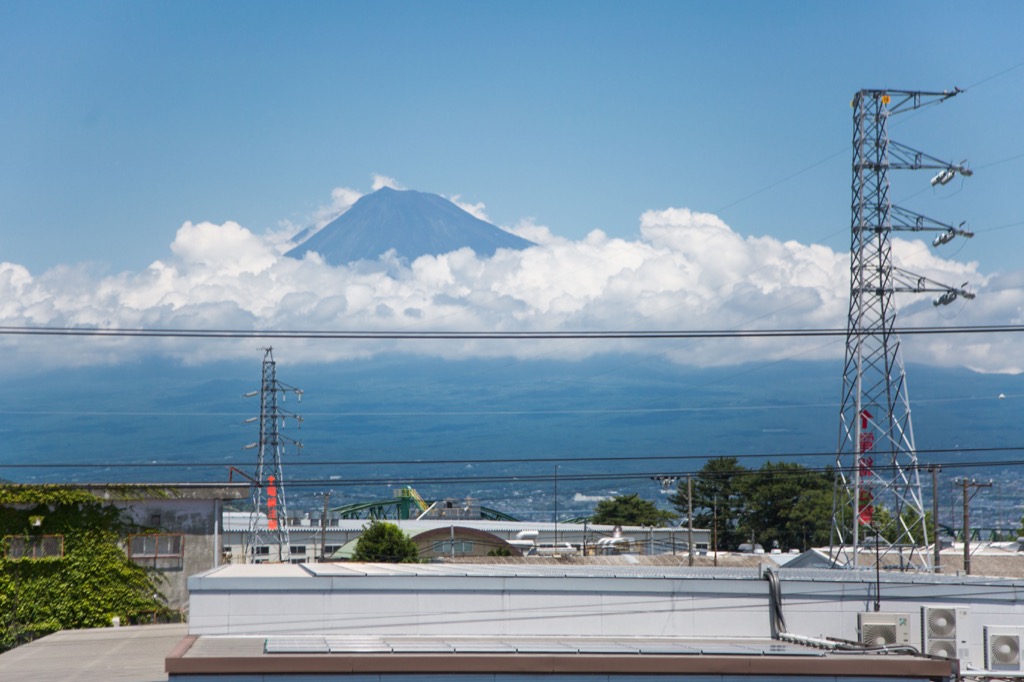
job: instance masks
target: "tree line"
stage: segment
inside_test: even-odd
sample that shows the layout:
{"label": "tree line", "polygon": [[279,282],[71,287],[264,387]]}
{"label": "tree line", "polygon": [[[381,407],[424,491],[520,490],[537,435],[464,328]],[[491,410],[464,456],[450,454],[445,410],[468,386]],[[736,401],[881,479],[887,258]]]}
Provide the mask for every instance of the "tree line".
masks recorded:
{"label": "tree line", "polygon": [[[791,462],[766,462],[757,468],[745,467],[734,457],[719,457],[708,460],[688,484],[685,478],[681,479],[669,501],[677,513],[659,509],[655,503],[641,498],[637,494],[619,496],[599,503],[589,521],[601,524],[663,526],[679,521],[685,526],[690,506],[688,487],[692,487],[693,524],[695,528],[711,529],[713,547],[723,551],[736,551],[744,544],[759,544],[765,549],[802,550],[830,545],[836,478],[834,468],[813,469]],[[911,518],[912,510],[904,510],[899,518],[884,506],[875,504],[870,526],[864,526],[864,538],[877,533],[882,540],[896,541],[900,526],[914,526],[920,519]],[[849,526],[852,510],[841,504],[837,511],[840,525]],[[934,537],[934,524],[930,513],[925,513],[925,523],[929,540]],[[1017,534],[1024,534],[1023,521]]]}
{"label": "tree line", "polygon": [[[746,468],[734,456],[709,459],[692,480],[693,527],[712,530],[713,542],[719,550],[737,551],[742,543],[760,543],[764,548],[801,549],[828,544],[832,517],[834,475],[831,470],[812,470],[795,463],[767,462],[757,469]],[[589,521],[597,524],[662,526],[687,517],[690,507],[687,481],[683,478],[669,501],[678,513],[674,514],[635,494],[618,496],[598,503]]]}
{"label": "tree line", "polygon": [[[805,549],[829,544],[833,506],[834,472],[830,469],[823,470],[809,469],[797,463],[767,461],[756,469],[744,467],[735,456],[709,459],[692,480],[694,526],[711,529],[718,549],[736,551],[742,543],[760,544],[766,549]],[[687,482],[683,479],[669,500],[684,516],[689,508]]]}

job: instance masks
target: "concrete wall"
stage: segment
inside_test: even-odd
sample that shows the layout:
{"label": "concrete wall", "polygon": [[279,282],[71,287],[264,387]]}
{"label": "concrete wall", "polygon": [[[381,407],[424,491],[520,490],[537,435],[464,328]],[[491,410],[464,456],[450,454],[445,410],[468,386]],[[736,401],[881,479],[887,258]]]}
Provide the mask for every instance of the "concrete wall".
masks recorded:
{"label": "concrete wall", "polygon": [[[278,573],[263,585],[257,572],[250,578],[228,580],[199,576],[191,580],[190,634],[228,634],[307,633],[474,636],[478,635],[573,636],[702,636],[716,630],[737,637],[767,637],[770,631],[764,595],[752,593],[750,584],[728,580],[716,585],[714,605],[692,591],[686,581],[656,579],[603,580],[556,577],[417,576],[413,577],[332,577],[327,565],[279,567],[308,571],[307,575]],[[757,592],[764,593],[764,585],[756,584]]]}
{"label": "concrete wall", "polygon": [[171,608],[180,610],[187,609],[188,603],[187,577],[191,575],[203,572],[220,564],[220,519],[221,501],[208,499],[153,499],[116,504],[126,511],[135,523],[147,528],[170,534],[180,533],[183,537],[183,553],[179,560],[164,558],[151,562],[144,559],[135,560],[141,565],[157,568],[162,579],[161,588]]}
{"label": "concrete wall", "polygon": [[223,533],[223,501],[243,499],[249,496],[249,486],[245,484],[222,484],[180,483],[175,484],[124,484],[102,485],[86,484],[80,486],[101,499],[125,511],[134,523],[149,532],[183,535],[182,555],[176,558],[136,559],[136,563],[155,568],[163,580],[161,587],[171,609],[188,610],[187,577],[220,565]]}
{"label": "concrete wall", "polygon": [[[756,570],[713,571],[679,568],[610,569],[606,567],[505,568],[462,565],[404,565],[390,569],[360,564],[295,566],[226,566],[191,580],[190,634],[265,635],[278,633],[437,636],[558,636],[770,638],[768,584]],[[969,609],[968,619],[956,625],[971,649],[965,665],[982,666],[984,625],[1024,625],[1024,581],[904,575],[881,576],[881,611],[908,614],[912,646],[921,647],[921,606],[963,606]],[[788,631],[805,636],[858,640],[857,613],[872,612],[877,586],[869,572],[809,571],[782,579],[783,609]]]}

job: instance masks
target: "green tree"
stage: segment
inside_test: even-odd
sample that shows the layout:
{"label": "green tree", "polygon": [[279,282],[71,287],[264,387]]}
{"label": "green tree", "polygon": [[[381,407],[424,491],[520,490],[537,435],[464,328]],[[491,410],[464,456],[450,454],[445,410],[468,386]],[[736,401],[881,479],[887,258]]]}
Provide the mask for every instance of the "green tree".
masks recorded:
{"label": "green tree", "polygon": [[768,461],[755,474],[748,477],[743,515],[745,527],[750,529],[757,542],[767,549],[778,547],[782,549],[796,548],[803,549],[829,543],[833,499],[834,477],[831,471],[822,472],[810,470],[796,463],[776,462]]}
{"label": "green tree", "polygon": [[[912,509],[905,509],[901,515],[899,523],[888,507],[875,504],[871,524],[862,527],[862,533],[864,537],[873,536],[875,531],[879,531],[879,537],[886,542],[896,542],[907,529],[914,529],[916,535],[920,536],[920,518]],[[935,538],[934,534],[936,530],[931,512],[927,511],[925,515],[925,526],[928,542],[933,542]]]}
{"label": "green tree", "polygon": [[[767,462],[756,470],[745,468],[734,456],[709,459],[693,479],[693,494],[694,526],[714,530],[719,550],[737,550],[740,544],[754,541],[769,549],[776,545],[780,548],[803,548],[829,543],[834,477],[831,471],[817,472],[793,463]],[[687,509],[687,482],[682,480],[670,501],[684,516]]]}
{"label": "green tree", "polygon": [[[740,464],[736,457],[719,457],[708,460],[693,479],[693,527],[712,529],[720,550],[736,550],[741,543],[749,540],[749,530],[746,526],[745,499],[750,470]],[[684,478],[678,483],[677,492],[668,499],[685,519],[688,509],[687,482]]]}
{"label": "green tree", "polygon": [[416,543],[403,532],[397,525],[387,522],[373,520],[365,527],[357,542],[353,556],[353,560],[362,562],[413,563],[418,561],[418,549]]}
{"label": "green tree", "polygon": [[[126,624],[169,614],[153,573],[133,563],[118,544],[130,532],[136,531],[119,509],[103,502],[85,491],[54,486],[26,486],[4,485],[0,487],[0,536],[5,537],[0,568],[0,651],[61,629],[100,627],[109,625],[112,617],[117,616]],[[40,542],[43,536],[60,536],[63,540],[63,554],[40,558],[21,558],[14,550],[19,544]]]}
{"label": "green tree", "polygon": [[662,526],[668,525],[676,519],[676,515],[668,511],[657,508],[656,503],[640,498],[636,493],[627,495],[619,495],[607,500],[599,501],[590,519],[590,523],[609,525]]}

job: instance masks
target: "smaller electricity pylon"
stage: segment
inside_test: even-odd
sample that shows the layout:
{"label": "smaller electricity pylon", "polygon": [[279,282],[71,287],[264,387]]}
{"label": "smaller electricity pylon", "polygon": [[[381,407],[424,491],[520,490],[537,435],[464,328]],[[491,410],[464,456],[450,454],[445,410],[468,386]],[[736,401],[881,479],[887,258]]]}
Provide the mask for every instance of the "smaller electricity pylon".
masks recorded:
{"label": "smaller electricity pylon", "polygon": [[832,526],[832,555],[839,567],[857,567],[859,551],[870,533],[873,548],[898,555],[898,567],[930,570],[927,531],[900,339],[895,329],[895,293],[938,293],[933,305],[946,305],[959,298],[975,298],[965,285],[947,286],[898,267],[893,262],[891,238],[892,232],[938,232],[931,244],[937,247],[957,237],[974,236],[963,224],[949,225],[890,204],[888,170],[936,170],[931,186],[947,185],[954,177],[973,175],[967,166],[939,159],[888,139],[888,120],[892,116],[946,101],[961,90],[937,92],[890,90],[860,90],[851,103],[854,109],[850,300],[837,459],[837,475]]}
{"label": "smaller electricity pylon", "polygon": [[282,455],[286,445],[292,445],[301,450],[302,443],[279,432],[289,418],[301,425],[302,417],[280,407],[288,393],[294,393],[300,403],[303,391],[278,381],[271,347],[264,348],[261,389],[247,393],[245,397],[260,396],[260,416],[246,419],[245,423],[259,422],[259,441],[243,446],[247,449],[257,449],[257,461],[252,490],[252,510],[245,547],[246,563],[273,562],[288,562],[290,558],[286,500],[282,464]]}

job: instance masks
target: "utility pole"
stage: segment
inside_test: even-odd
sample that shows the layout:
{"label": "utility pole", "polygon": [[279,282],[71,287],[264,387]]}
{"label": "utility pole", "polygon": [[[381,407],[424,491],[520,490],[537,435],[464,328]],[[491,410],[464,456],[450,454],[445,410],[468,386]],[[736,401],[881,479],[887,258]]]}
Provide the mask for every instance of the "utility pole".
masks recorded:
{"label": "utility pole", "polygon": [[971,575],[970,536],[969,503],[971,497],[968,492],[969,487],[977,489],[993,486],[991,481],[985,484],[978,483],[974,481],[968,481],[965,477],[962,481],[963,502],[964,544],[964,568],[966,575]]}
{"label": "utility pole", "polygon": [[714,499],[713,511],[712,540],[713,544],[714,562],[714,567],[718,566],[717,532],[717,495]]}
{"label": "utility pole", "polygon": [[[893,231],[938,231],[932,245],[937,247],[957,237],[974,236],[962,223],[958,226],[942,223],[890,203],[888,170],[937,169],[931,186],[948,184],[956,175],[969,176],[973,172],[964,165],[938,159],[889,139],[888,120],[892,116],[943,102],[959,94],[960,90],[937,92],[886,90],[861,90],[853,97],[853,156],[852,171],[850,296],[836,465],[837,479],[832,527],[832,555],[845,568],[855,568],[863,531],[873,524],[876,505],[886,505],[893,519],[902,519],[895,537],[881,548],[883,554],[895,546],[923,547],[928,541],[904,366],[896,326],[895,294],[936,292],[935,306],[975,297],[964,284],[953,288],[894,265],[891,240]],[[920,568],[930,568],[928,553],[911,555]]]}
{"label": "utility pole", "polygon": [[556,464],[554,472],[554,533],[555,539],[554,541],[557,548],[558,542],[558,478],[559,466]]}
{"label": "utility pole", "polygon": [[932,484],[932,516],[933,514],[934,569],[935,573],[941,573],[941,548],[939,540],[938,509],[939,511],[938,498],[938,474],[941,470],[941,466],[932,464],[927,467],[931,474]]}
{"label": "utility pole", "polygon": [[875,548],[876,578],[874,608],[874,612],[879,612],[881,600],[880,595],[880,569],[881,561],[879,549],[881,543],[879,543],[881,532],[880,528],[876,526],[874,529],[875,539]]}
{"label": "utility pole", "polygon": [[694,563],[693,527],[692,483],[692,479],[691,475],[687,475],[688,509],[688,565],[693,567]]}
{"label": "utility pole", "polygon": [[329,503],[331,493],[330,489],[324,493],[324,505],[321,526],[321,542],[320,561],[325,563],[326,557],[326,534],[328,521]]}

